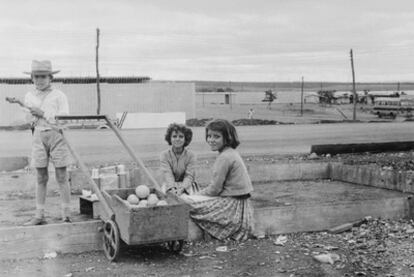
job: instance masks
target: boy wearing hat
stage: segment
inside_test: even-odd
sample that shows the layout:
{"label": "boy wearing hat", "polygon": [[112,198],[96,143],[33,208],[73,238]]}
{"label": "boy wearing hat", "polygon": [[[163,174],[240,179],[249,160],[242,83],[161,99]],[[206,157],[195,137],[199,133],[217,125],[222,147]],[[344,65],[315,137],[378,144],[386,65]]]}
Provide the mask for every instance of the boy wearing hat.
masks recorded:
{"label": "boy wearing hat", "polygon": [[31,75],[35,88],[26,94],[24,101],[31,114],[34,128],[33,132],[32,155],[32,163],[37,172],[36,207],[35,216],[28,222],[23,225],[28,226],[45,224],[44,213],[48,179],[49,179],[48,166],[50,160],[53,164],[55,168],[56,181],[59,185],[61,198],[62,218],[62,222],[71,222],[70,217],[70,187],[67,178],[67,171],[66,169],[70,162],[69,151],[63,140],[61,133],[52,125],[55,121],[55,115],[69,115],[69,110],[68,101],[66,95],[61,91],[51,87],[51,82],[54,74],[60,71],[53,71],[52,66],[50,61],[38,61],[34,60],[32,63],[32,68],[31,72],[24,72]]}

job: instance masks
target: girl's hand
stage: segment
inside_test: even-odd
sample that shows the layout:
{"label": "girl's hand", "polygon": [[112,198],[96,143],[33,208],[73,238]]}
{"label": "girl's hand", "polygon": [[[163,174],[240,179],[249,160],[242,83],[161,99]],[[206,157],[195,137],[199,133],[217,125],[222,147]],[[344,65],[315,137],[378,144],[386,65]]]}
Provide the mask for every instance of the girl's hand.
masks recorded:
{"label": "girl's hand", "polygon": [[185,189],[183,188],[176,188],[176,194],[179,195],[183,194],[183,193]]}

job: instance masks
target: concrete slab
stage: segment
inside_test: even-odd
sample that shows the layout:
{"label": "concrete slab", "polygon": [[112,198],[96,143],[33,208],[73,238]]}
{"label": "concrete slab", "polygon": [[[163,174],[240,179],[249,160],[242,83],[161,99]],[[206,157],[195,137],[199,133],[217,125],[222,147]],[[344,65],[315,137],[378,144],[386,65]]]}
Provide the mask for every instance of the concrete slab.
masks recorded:
{"label": "concrete slab", "polygon": [[410,216],[410,206],[409,195],[399,192],[336,181],[320,180],[318,181],[304,181],[274,182],[266,184],[256,185],[252,198],[255,208],[256,232],[260,234],[275,234],[306,231],[316,231],[325,230],[341,224],[358,220],[368,216],[386,218],[398,218]]}
{"label": "concrete slab", "polygon": [[262,208],[255,210],[255,218],[256,222],[255,231],[256,234],[277,234],[297,232],[320,231],[334,227],[347,222],[352,222],[364,218],[365,216],[380,217],[386,219],[395,219],[408,217],[409,213],[409,206],[408,199],[403,197],[380,200],[374,200],[339,202],[332,204],[327,203],[308,205],[303,205],[280,207]]}

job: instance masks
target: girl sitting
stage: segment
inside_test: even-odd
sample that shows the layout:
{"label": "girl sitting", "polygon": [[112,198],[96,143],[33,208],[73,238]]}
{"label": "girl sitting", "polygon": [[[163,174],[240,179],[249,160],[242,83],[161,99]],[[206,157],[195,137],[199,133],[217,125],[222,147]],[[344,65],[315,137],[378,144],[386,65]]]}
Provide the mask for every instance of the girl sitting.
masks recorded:
{"label": "girl sitting", "polygon": [[192,219],[199,227],[212,236],[221,240],[229,238],[236,240],[246,240],[253,227],[253,208],[249,199],[250,194],[253,190],[252,184],[245,165],[239,153],[235,150],[240,143],[234,126],[226,120],[221,119],[217,119],[206,125],[206,141],[210,146],[212,151],[218,151],[219,154],[213,166],[213,177],[211,183],[196,195],[192,196],[183,196],[183,199],[191,205],[193,209],[190,214]]}
{"label": "girl sitting", "polygon": [[194,153],[186,148],[190,143],[192,139],[192,130],[181,124],[171,123],[168,128],[165,135],[165,139],[171,147],[171,148],[161,153],[160,159],[162,172],[164,181],[163,186],[164,193],[170,191],[180,196],[182,193],[191,194],[198,191],[198,187],[194,180],[195,180],[195,172],[196,158]]}

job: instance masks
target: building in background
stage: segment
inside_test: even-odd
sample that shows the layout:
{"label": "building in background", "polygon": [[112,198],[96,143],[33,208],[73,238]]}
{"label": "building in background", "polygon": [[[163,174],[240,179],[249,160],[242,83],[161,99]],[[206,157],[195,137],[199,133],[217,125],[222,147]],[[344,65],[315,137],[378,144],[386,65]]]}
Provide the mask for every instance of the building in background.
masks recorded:
{"label": "building in background", "polygon": [[[195,118],[195,87],[193,83],[173,82],[166,82],[150,81],[146,78],[128,77],[122,78],[101,78],[100,91],[101,89],[101,114],[107,114],[110,118],[115,119],[117,113],[160,113],[183,112],[186,119]],[[97,96],[95,78],[55,78],[53,84],[54,87],[65,92],[69,101],[71,115],[87,115],[96,114],[97,108]],[[28,90],[33,89],[29,79],[0,79],[0,126],[8,126],[19,125],[25,123],[25,113],[16,105],[10,104],[4,100],[6,96],[22,99]]]}

